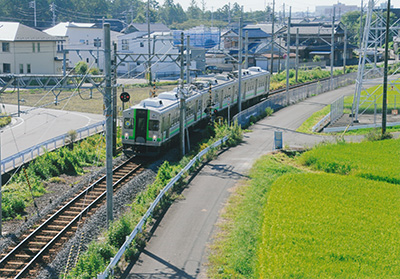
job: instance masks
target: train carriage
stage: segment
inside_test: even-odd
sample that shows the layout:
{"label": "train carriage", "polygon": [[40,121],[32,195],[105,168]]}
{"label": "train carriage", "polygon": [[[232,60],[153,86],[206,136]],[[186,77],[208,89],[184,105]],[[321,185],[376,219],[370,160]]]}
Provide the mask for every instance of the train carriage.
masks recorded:
{"label": "train carriage", "polygon": [[[149,98],[142,101],[137,105],[131,107],[123,111],[122,141],[124,152],[130,154],[141,154],[149,156],[158,154],[162,148],[167,146],[180,132],[180,102],[177,87],[172,91],[164,92],[153,98]],[[186,116],[185,127],[191,127],[210,116],[206,113],[210,98],[212,103],[212,109],[220,112],[227,109],[228,106],[233,106],[237,104],[238,96],[238,80],[230,75],[228,76],[217,76],[211,79],[198,80],[189,87],[182,89],[186,99],[185,106],[185,112]],[[242,102],[250,104],[257,101],[262,97],[267,96],[269,91],[269,73],[256,67],[243,71],[242,78]],[[212,85],[211,89],[211,97],[208,88],[210,81]]]}

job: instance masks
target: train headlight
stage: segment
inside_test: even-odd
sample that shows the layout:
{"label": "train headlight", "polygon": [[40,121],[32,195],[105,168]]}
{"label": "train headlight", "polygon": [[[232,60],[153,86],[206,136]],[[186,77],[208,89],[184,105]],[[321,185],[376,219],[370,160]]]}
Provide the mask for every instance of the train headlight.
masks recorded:
{"label": "train headlight", "polygon": [[125,139],[128,139],[129,138],[129,134],[127,133],[124,134]]}
{"label": "train headlight", "polygon": [[155,135],[153,135],[153,141],[156,141],[157,140],[157,136]]}

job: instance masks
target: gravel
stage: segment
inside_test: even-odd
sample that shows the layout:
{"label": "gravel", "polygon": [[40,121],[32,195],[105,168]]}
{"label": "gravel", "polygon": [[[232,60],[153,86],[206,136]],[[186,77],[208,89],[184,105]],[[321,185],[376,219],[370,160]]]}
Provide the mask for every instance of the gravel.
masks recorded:
{"label": "gravel", "polygon": [[[66,183],[49,183],[46,188],[48,193],[35,200],[38,210],[31,206],[26,209],[27,214],[24,220],[16,220],[8,221],[3,223],[3,233],[4,237],[0,239],[0,252],[5,253],[9,247],[13,247],[19,242],[19,238],[36,224],[42,223],[50,213],[54,213],[58,206],[65,203],[78,192],[98,179],[106,172],[105,167],[101,168],[92,168],[89,174],[83,176],[60,176]],[[74,266],[78,249],[82,253],[86,250],[89,243],[93,240],[98,238],[101,232],[105,230],[107,225],[106,208],[105,202],[97,211],[80,226],[74,236],[63,245],[63,247],[57,254],[52,262],[42,269],[37,278],[57,278],[64,273],[69,258]],[[173,161],[176,157],[177,151],[172,150],[169,154],[147,166],[145,170],[129,182],[122,186],[114,195],[113,201],[114,205],[113,209],[114,219],[116,219],[128,209],[130,204],[138,193],[144,190],[148,185],[154,181],[159,166],[166,160]],[[114,165],[118,165],[124,161],[127,157],[122,156],[112,161]]]}

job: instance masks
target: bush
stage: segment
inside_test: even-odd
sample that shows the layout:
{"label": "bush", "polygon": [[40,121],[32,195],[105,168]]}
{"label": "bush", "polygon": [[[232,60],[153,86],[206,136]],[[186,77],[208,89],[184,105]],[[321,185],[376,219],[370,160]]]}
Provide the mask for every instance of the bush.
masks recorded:
{"label": "bush", "polygon": [[265,109],[265,111],[267,116],[271,116],[273,113],[274,112],[272,108],[268,107]]}

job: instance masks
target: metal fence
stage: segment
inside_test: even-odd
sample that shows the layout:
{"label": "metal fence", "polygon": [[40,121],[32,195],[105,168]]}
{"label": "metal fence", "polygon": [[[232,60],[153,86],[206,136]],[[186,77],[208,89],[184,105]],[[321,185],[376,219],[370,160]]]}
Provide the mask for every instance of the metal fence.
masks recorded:
{"label": "metal fence", "polygon": [[[1,159],[1,174],[4,174],[5,172],[15,168],[29,161],[34,159],[34,158],[43,154],[47,151],[53,150],[60,147],[65,146],[70,136],[68,133],[57,137],[38,144],[34,146],[24,150],[18,153],[4,159]],[[77,135],[76,140],[82,139],[104,130],[105,120],[76,130]]]}
{"label": "metal fence", "polygon": [[314,96],[354,83],[357,76],[357,72],[348,74],[336,77],[333,78],[332,87],[331,84],[331,80],[330,79],[292,89],[287,93],[285,92],[279,93],[270,97],[266,100],[254,106],[249,108],[234,116],[233,120],[237,120],[239,125],[245,126],[249,124],[251,116],[256,116],[260,115],[264,112],[267,107],[269,107],[276,111],[286,106],[297,103],[307,98]]}
{"label": "metal fence", "polygon": [[344,96],[343,96],[331,103],[330,112],[330,122],[332,123],[339,119],[341,116],[342,118],[344,107]]}
{"label": "metal fence", "polygon": [[196,162],[201,160],[202,156],[203,156],[212,149],[222,144],[227,141],[228,137],[227,136],[222,139],[216,142],[212,145],[203,150],[199,153],[178,173],[160,192],[145,214],[141,219],[129,236],[127,236],[126,240],[117,253],[111,260],[105,271],[97,276],[98,279],[104,279],[113,274],[113,270],[125,252],[129,247],[139,232],[141,232],[146,221],[151,215],[153,211],[168,190],[170,190],[173,186],[185,173],[189,171]]}

